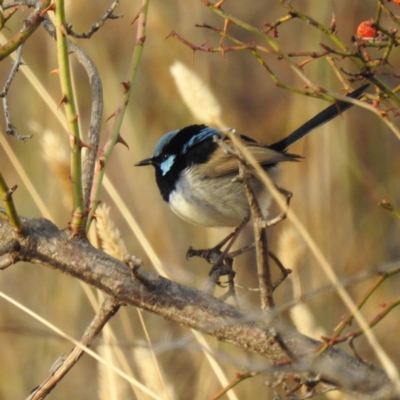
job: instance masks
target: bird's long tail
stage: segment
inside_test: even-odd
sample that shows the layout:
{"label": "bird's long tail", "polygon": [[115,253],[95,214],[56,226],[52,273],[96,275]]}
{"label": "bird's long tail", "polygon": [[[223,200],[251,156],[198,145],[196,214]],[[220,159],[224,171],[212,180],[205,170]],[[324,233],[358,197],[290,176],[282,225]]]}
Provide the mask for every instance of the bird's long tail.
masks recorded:
{"label": "bird's long tail", "polygon": [[[317,115],[301,126],[285,138],[273,144],[268,146],[270,148],[279,152],[282,152],[286,149],[291,145],[306,135],[313,130],[329,121],[353,106],[354,105],[343,101],[338,101],[336,102],[319,113]],[[360,98],[366,89],[370,85],[366,84],[355,90],[347,95],[348,97],[355,98]]]}

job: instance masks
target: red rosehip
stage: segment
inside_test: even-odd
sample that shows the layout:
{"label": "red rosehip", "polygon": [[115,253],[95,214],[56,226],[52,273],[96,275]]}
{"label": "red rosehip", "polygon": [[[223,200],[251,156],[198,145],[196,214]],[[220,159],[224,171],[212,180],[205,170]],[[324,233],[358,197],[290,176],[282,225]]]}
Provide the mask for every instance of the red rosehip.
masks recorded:
{"label": "red rosehip", "polygon": [[[366,21],[365,21],[360,24],[357,29],[357,37],[375,37],[376,35],[376,30],[374,27],[374,22],[370,20]],[[400,0],[398,0],[399,2],[400,5]]]}

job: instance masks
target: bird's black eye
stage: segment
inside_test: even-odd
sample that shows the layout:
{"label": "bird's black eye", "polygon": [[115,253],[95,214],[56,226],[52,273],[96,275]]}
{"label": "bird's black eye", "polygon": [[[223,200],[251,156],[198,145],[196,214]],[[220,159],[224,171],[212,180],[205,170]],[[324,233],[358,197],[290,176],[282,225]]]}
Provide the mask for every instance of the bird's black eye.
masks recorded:
{"label": "bird's black eye", "polygon": [[164,153],[162,154],[161,155],[161,160],[164,161],[168,159],[170,155],[165,153]]}

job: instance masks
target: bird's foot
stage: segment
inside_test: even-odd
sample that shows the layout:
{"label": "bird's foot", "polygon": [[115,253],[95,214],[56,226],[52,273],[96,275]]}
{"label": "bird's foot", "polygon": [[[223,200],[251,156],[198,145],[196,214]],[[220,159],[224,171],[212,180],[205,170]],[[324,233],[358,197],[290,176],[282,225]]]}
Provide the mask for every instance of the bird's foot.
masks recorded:
{"label": "bird's foot", "polygon": [[[220,300],[225,301],[232,297],[236,305],[239,306],[236,294],[235,287],[234,278],[236,274],[232,267],[233,262],[233,258],[229,257],[226,257],[222,264],[217,265],[213,265],[209,273],[209,279],[204,290],[208,295],[213,295],[216,287],[217,286],[224,288],[227,287],[227,291],[221,296],[219,298]],[[220,276],[228,276],[228,279],[226,283],[220,283]]]}
{"label": "bird's foot", "polygon": [[[249,218],[246,218],[239,226],[219,243],[215,246],[209,249],[194,249],[190,246],[187,252],[186,258],[197,257],[203,258],[212,265],[212,267],[209,273],[210,278],[206,286],[205,291],[212,295],[214,292],[216,285],[223,287],[219,280],[220,277],[224,275],[228,275],[228,283],[227,281],[228,289],[227,294],[224,295],[224,300],[228,297],[234,296],[236,298],[234,286],[234,281],[235,273],[232,267],[234,257],[241,254],[247,250],[242,249],[229,253],[229,251],[242,230],[248,222]],[[253,246],[247,246],[249,250]],[[226,245],[225,250],[221,250]]]}

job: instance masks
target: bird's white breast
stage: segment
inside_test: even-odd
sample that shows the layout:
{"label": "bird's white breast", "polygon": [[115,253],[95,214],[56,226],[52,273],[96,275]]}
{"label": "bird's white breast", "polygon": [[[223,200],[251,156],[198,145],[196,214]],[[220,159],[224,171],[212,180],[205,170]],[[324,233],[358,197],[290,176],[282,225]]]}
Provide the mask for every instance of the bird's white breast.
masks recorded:
{"label": "bird's white breast", "polygon": [[[178,216],[187,221],[194,224],[210,227],[229,227],[237,226],[246,218],[250,215],[250,211],[247,198],[244,192],[242,183],[233,181],[236,175],[232,174],[210,179],[196,173],[195,168],[183,170],[174,190],[171,192],[168,201],[171,208]],[[253,185],[262,209],[266,217],[271,197],[270,193],[258,181]]]}

